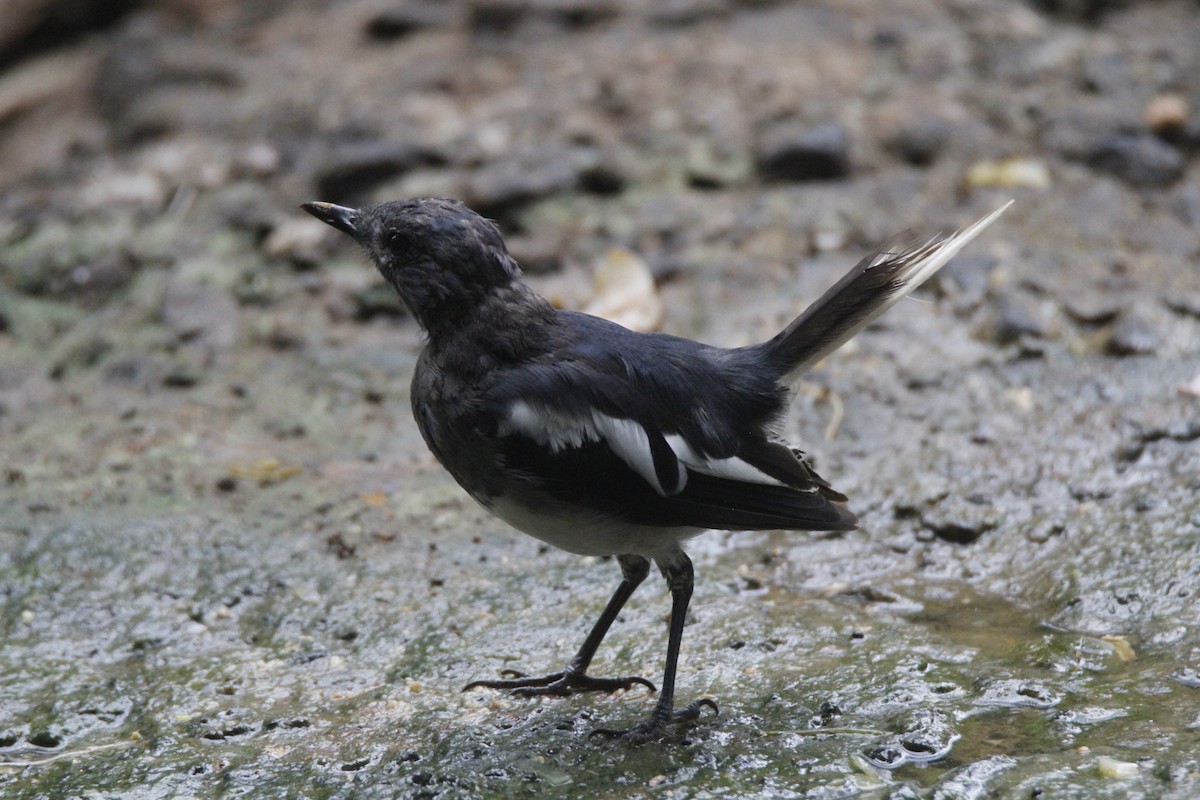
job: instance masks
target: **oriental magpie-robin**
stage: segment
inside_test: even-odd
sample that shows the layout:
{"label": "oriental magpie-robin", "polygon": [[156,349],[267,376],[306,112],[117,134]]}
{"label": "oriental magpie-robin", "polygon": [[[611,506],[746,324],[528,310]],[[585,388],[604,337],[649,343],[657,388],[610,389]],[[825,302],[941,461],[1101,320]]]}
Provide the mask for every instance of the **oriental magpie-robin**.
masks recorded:
{"label": "oriental magpie-robin", "polygon": [[704,698],[677,710],[674,705],[675,674],[686,611],[693,589],[693,568],[683,544],[706,529],[785,529],[837,531],[854,529],[857,518],[843,505],[847,498],[819,476],[801,453],[781,440],[778,429],[794,380],[932,275],[1003,212],[1008,204],[958,233],[914,246],[886,246],[863,260],[773,339],[753,346],[724,349],[669,335],[636,333],[595,316],[556,309],[526,286],[495,225],[455,200],[417,198],[354,209],[322,202],[304,204],[303,209],[358,241],[429,337],[412,377],[411,403],[418,428],[435,457],[476,501],[519,530],[572,553],[616,556],[624,578],[576,655],[564,670],[537,679],[510,672],[509,679],[474,682],[467,687],[507,688],[524,697],[655,686],[642,677],[597,678],[586,671],[616,615],[656,562],[673,595],[666,664],[658,703],[650,717],[628,731],[596,731],[640,742],[660,737],[671,723],[694,719],[716,704]]}

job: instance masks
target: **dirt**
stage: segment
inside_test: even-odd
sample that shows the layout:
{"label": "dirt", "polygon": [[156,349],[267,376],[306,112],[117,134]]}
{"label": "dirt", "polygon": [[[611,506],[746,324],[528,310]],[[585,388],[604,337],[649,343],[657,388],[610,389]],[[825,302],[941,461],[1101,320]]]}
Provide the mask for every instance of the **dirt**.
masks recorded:
{"label": "dirt", "polygon": [[[1200,793],[1200,170],[1200,8],[1191,2],[747,0],[463,0],[459,2],[116,2],[73,16],[66,2],[27,0],[0,25],[0,742],[0,793],[7,797],[320,797],[637,796],[1190,798]],[[615,563],[549,551],[476,508],[426,453],[408,413],[408,380],[422,337],[358,251],[297,208],[309,199],[349,204],[426,194],[458,196],[497,220],[534,285],[567,306],[588,305],[598,265],[634,257],[648,264],[662,302],[662,330],[733,346],[769,337],[872,247],[904,229],[923,237],[968,223],[1013,197],[1016,205],[934,281],[805,378],[786,426],[861,517],[861,529],[837,539],[783,532],[704,535],[693,546],[698,579],[680,664],[679,700],[714,697],[722,714],[642,748],[587,737],[592,728],[634,723],[654,702],[644,691],[533,702],[460,686],[510,669],[549,673],[568,660],[620,577]],[[653,579],[632,600],[597,657],[596,673],[661,675],[667,594]]]}

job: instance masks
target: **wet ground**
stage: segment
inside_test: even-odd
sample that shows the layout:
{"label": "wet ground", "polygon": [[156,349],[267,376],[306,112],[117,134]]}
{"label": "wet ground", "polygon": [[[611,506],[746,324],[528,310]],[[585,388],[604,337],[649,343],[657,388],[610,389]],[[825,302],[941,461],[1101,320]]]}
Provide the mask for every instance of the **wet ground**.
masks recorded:
{"label": "wet ground", "polygon": [[[511,0],[439,3],[115,3],[86,21],[45,0],[0,25],[0,792],[4,797],[701,796],[1187,798],[1200,794],[1200,137],[1200,8],[1189,2],[594,2]],[[904,228],[923,235],[965,224],[1013,197],[1017,204],[915,300],[907,300],[803,381],[787,426],[863,520],[860,530],[836,539],[789,533],[707,533],[693,547],[698,579],[681,659],[680,700],[711,696],[722,710],[665,742],[637,747],[587,738],[592,728],[635,723],[654,703],[648,693],[533,701],[459,687],[505,670],[554,671],[571,655],[620,577],[615,563],[548,551],[478,510],[426,454],[408,414],[407,386],[421,336],[358,253],[295,207],[315,198],[348,204],[427,193],[459,195],[498,220],[535,285],[567,306],[588,304],[596,265],[634,257],[647,262],[664,307],[661,329],[733,346],[768,337],[871,247]],[[669,598],[654,578],[637,593],[597,657],[596,673],[660,676]]]}

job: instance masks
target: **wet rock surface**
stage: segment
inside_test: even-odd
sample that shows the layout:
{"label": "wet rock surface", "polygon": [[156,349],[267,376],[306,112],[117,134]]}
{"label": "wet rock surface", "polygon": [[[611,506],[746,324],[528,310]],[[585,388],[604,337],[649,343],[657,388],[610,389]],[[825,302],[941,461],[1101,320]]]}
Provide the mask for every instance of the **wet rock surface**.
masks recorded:
{"label": "wet rock surface", "polygon": [[[1186,1],[1116,2],[906,2],[887,10],[845,2],[350,2],[329,4],[107,3],[103,14],[63,16],[73,2],[25,2],[0,25],[0,712],[0,796],[64,796],[644,796],[1192,798],[1200,792],[1195,736],[1200,723],[1200,241],[1195,124],[1200,9]],[[620,577],[615,563],[548,551],[478,510],[428,456],[408,415],[408,386],[421,334],[359,254],[296,209],[310,199],[355,203],[416,194],[465,196],[497,218],[547,296],[575,308],[597,299],[593,270],[615,259],[639,264],[636,299],[666,331],[733,346],[768,338],[869,249],[907,228],[918,238],[968,222],[1013,196],[1018,203],[915,301],[905,301],[802,381],[785,429],[860,514],[862,529],[834,539],[795,533],[706,534],[693,547],[698,579],[681,661],[680,700],[712,695],[723,710],[666,742],[634,748],[587,738],[590,729],[636,722],[654,701],[645,693],[532,701],[460,686],[510,670],[554,671],[571,655]],[[597,657],[596,673],[660,676],[667,595],[651,579],[632,600]]]}

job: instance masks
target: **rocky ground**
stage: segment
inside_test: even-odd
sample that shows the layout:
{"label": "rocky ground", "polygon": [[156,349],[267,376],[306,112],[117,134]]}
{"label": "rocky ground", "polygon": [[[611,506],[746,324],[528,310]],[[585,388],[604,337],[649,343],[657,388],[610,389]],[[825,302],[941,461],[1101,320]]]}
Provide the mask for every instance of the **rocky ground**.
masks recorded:
{"label": "rocky ground", "polygon": [[[661,796],[1194,798],[1200,791],[1200,168],[1200,6],[1183,0],[933,0],[782,2],[767,0],[518,0],[282,2],[20,0],[0,22],[0,793],[7,797]],[[963,225],[1014,197],[1016,205],[938,278],[806,378],[787,426],[861,516],[862,529],[838,539],[783,533],[706,535],[693,549],[699,578],[681,663],[680,698],[716,697],[723,711],[666,742],[636,748],[587,738],[589,729],[635,722],[653,703],[644,693],[535,702],[458,687],[506,668],[552,671],[570,656],[619,577],[615,564],[548,551],[479,511],[426,454],[408,414],[407,385],[421,335],[358,252],[296,207],[311,199],[353,204],[423,194],[459,196],[498,221],[534,283],[563,306],[584,307],[609,294],[592,276],[645,263],[653,284],[617,280],[617,304],[668,331],[732,346],[768,337],[872,247],[905,228],[921,236]],[[651,580],[633,600],[598,657],[597,672],[659,674],[665,645],[666,593]]]}

